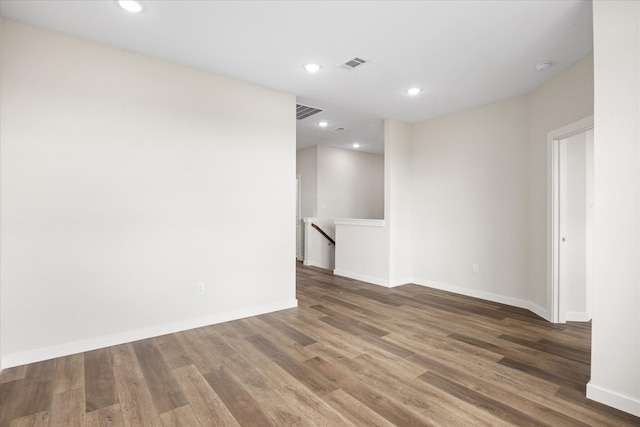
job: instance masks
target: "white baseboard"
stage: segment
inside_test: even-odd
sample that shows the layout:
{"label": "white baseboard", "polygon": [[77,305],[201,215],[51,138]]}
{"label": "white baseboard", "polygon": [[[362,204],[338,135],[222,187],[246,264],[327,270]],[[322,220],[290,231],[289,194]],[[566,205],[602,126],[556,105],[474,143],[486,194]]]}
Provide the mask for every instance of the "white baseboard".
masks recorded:
{"label": "white baseboard", "polygon": [[526,304],[526,306],[521,306],[521,308],[525,308],[531,311],[531,312],[548,321],[551,322],[550,314],[548,310],[532,302],[528,301],[524,301]]}
{"label": "white baseboard", "polygon": [[636,416],[640,416],[640,400],[632,398],[631,397],[622,395],[595,385],[590,381],[587,385],[586,394],[587,398],[631,414]]}
{"label": "white baseboard", "polygon": [[345,277],[365,282],[381,286],[388,287],[392,287],[392,286],[388,279],[370,276],[338,269],[333,270],[334,275]]}
{"label": "white baseboard", "polygon": [[338,269],[333,269],[334,275],[346,277],[377,285],[382,286],[389,288],[395,287],[407,284],[412,283],[412,280],[407,278],[394,279],[390,280],[382,278],[370,276]]}
{"label": "white baseboard", "polygon": [[210,325],[296,307],[298,303],[296,299],[273,303],[213,314],[197,318],[183,320],[136,330],[124,331],[119,333],[71,342],[20,352],[5,354],[0,361],[0,369],[8,368],[69,355],[159,336]]}
{"label": "white baseboard", "polygon": [[334,274],[339,276],[346,277],[390,288],[406,284],[413,283],[422,286],[446,291],[490,301],[526,309],[546,320],[550,320],[548,310],[532,302],[525,300],[477,290],[457,286],[430,280],[405,278],[390,280],[382,278],[369,276],[342,270],[334,269]]}
{"label": "white baseboard", "polygon": [[331,269],[329,265],[326,265],[318,261],[313,260],[309,260],[305,259],[303,262],[303,265],[307,266],[311,266],[320,268],[325,269]]}
{"label": "white baseboard", "polygon": [[589,313],[585,312],[566,312],[566,316],[565,320],[568,321],[583,322],[587,322],[591,320],[591,317]]}
{"label": "white baseboard", "polygon": [[543,318],[548,320],[548,314],[547,310],[529,301],[517,298],[491,293],[435,281],[423,279],[415,279],[413,283],[423,286],[446,291],[458,294],[481,299],[517,307],[526,309]]}
{"label": "white baseboard", "polygon": [[389,287],[395,287],[404,285],[408,284],[413,283],[413,280],[410,278],[398,278],[396,279],[392,279],[391,278]]}

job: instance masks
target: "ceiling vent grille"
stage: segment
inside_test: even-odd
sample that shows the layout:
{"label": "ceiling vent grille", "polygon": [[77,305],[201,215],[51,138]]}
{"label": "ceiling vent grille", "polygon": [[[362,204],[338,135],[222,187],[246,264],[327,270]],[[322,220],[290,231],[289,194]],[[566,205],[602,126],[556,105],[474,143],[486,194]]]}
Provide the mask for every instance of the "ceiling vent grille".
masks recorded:
{"label": "ceiling vent grille", "polygon": [[356,57],[340,65],[339,67],[348,70],[352,70],[368,62],[363,59]]}
{"label": "ceiling vent grille", "polygon": [[336,132],[341,132],[345,130],[345,128],[343,127],[338,127],[333,130]]}
{"label": "ceiling vent grille", "polygon": [[299,104],[296,104],[296,118],[297,120],[301,120],[316,114],[322,112],[323,110]]}

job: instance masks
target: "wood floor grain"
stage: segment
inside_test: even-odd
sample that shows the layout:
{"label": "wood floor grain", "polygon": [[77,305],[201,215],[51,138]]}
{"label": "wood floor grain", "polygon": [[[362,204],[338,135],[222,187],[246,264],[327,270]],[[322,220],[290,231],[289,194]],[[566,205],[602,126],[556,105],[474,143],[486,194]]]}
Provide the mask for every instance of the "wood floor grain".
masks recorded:
{"label": "wood floor grain", "polygon": [[334,276],[329,271],[297,265],[298,308],[258,316],[4,370],[0,375],[0,427],[37,426],[166,426],[566,426],[640,426],[640,419],[585,398],[585,392],[590,372],[590,323],[551,324],[522,309],[413,285],[389,289]]}
{"label": "wood floor grain", "polygon": [[87,412],[113,405],[117,402],[117,393],[110,353],[108,349],[100,349],[84,353],[84,360],[85,398],[85,404]]}

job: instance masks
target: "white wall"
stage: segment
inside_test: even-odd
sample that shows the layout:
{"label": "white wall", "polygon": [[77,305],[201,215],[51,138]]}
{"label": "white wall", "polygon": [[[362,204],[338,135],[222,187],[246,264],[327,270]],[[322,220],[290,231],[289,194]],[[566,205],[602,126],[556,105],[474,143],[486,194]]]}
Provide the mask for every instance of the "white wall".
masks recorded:
{"label": "white wall", "polygon": [[586,133],[586,200],[587,204],[586,221],[586,240],[585,244],[586,258],[586,311],[587,317],[590,321],[593,316],[593,289],[594,249],[594,193],[594,130],[592,129]]}
{"label": "white wall", "polygon": [[[414,191],[413,218],[413,251],[412,272],[415,282],[525,307],[544,317],[548,317],[547,296],[547,189],[548,171],[547,134],[553,130],[593,114],[593,55],[588,55],[529,94],[413,125],[412,134],[412,167]],[[478,264],[478,273],[472,273],[472,264]]]}
{"label": "white wall", "polygon": [[588,55],[568,68],[563,72],[551,79],[528,95],[528,137],[526,154],[528,173],[528,207],[528,232],[527,236],[528,246],[528,293],[525,297],[537,306],[546,308],[549,289],[546,285],[552,266],[548,264],[547,254],[550,250],[548,236],[550,220],[548,209],[548,197],[550,174],[548,162],[549,158],[547,137],[550,132],[593,115],[594,108],[593,81],[593,55]]}
{"label": "white wall", "polygon": [[297,172],[302,178],[302,217],[317,217],[322,227],[329,235],[333,236],[335,218],[362,218],[381,219],[384,214],[384,156],[376,154],[340,149],[324,146],[316,146],[297,151]]}
{"label": "white wall", "polygon": [[[293,96],[9,21],[2,22],[0,99],[1,223],[0,257],[2,363],[5,367],[257,313],[295,306],[294,224],[295,100]],[[206,284],[205,295],[195,294],[198,281]]]}
{"label": "white wall", "polygon": [[341,149],[325,146],[317,146],[318,154],[318,174],[317,178],[318,212],[319,224],[330,236],[335,237],[335,227],[334,222],[336,218],[355,218],[382,219],[384,214],[384,156],[376,154]]}
{"label": "white wall", "polygon": [[301,217],[315,217],[317,214],[317,195],[318,187],[317,183],[318,167],[318,162],[317,145],[303,150],[296,151],[296,173],[300,176],[301,192]]}
{"label": "white wall", "polygon": [[385,120],[385,219],[389,242],[388,254],[389,258],[389,285],[405,284],[412,281],[412,269],[411,262],[413,249],[412,244],[412,210],[407,207],[411,206],[413,192],[411,163],[412,159],[411,130],[411,125],[395,120]]}
{"label": "white wall", "polygon": [[[412,270],[414,278],[418,283],[452,290],[467,289],[479,296],[506,301],[525,298],[527,279],[527,160],[526,155],[527,97],[518,97],[475,109],[413,125],[412,165],[413,181],[413,255]],[[478,264],[478,273],[472,271],[472,264]]]}
{"label": "white wall", "polygon": [[[328,248],[313,243],[311,247],[318,254],[311,257],[307,249],[310,243],[307,238],[307,232],[304,222],[304,218],[316,218],[317,212],[317,147],[315,146],[306,149],[297,151],[296,156],[296,175],[299,180],[300,190],[300,216],[296,227],[297,239],[301,246],[298,255],[306,265],[316,265],[317,259],[325,258],[329,260],[330,254]],[[316,230],[310,230],[312,233]],[[326,262],[320,265],[328,264]]]}
{"label": "white wall", "polygon": [[594,3],[595,111],[594,161],[595,203],[595,249],[591,377],[587,390],[587,397],[640,416],[640,2],[608,1]]}

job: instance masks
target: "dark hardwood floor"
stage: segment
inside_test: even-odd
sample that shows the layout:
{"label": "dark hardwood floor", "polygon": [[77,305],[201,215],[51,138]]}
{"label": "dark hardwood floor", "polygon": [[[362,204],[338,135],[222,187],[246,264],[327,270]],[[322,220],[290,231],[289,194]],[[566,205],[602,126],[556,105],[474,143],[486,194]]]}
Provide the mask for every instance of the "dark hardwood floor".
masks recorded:
{"label": "dark hardwood floor", "polygon": [[4,370],[0,375],[0,426],[279,426],[294,425],[343,426],[409,426],[430,425],[453,426],[640,426],[640,419],[586,399],[584,390],[589,378],[590,350],[590,323],[552,325],[525,310],[412,285],[390,289],[336,277],[323,270],[298,265],[298,308],[292,309]]}

